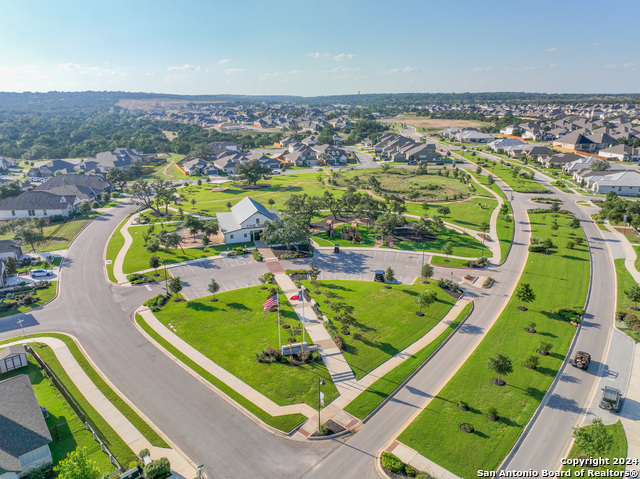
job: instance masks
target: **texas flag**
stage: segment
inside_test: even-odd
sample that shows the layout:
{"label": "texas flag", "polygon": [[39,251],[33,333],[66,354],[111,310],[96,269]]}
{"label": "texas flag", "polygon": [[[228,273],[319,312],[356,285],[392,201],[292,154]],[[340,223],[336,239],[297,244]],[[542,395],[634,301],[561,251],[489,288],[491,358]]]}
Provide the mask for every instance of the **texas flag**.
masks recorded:
{"label": "texas flag", "polygon": [[295,301],[299,301],[303,302],[304,300],[304,298],[302,290],[301,289],[298,293],[289,298],[290,300]]}

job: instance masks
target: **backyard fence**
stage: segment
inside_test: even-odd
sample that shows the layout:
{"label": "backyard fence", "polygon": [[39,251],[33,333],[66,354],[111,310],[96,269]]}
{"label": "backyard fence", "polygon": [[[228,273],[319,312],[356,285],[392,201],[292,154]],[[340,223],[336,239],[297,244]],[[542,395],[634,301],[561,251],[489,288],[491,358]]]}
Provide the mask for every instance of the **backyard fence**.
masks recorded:
{"label": "backyard fence", "polygon": [[[49,378],[77,415],[79,419],[83,422],[85,428],[91,432],[94,440],[99,444],[102,451],[107,454],[111,463],[118,468],[119,472],[123,470],[121,465],[106,445],[101,437],[97,434],[92,426],[89,422],[87,415],[75,400],[55,374],[49,367],[29,345],[25,345],[25,349],[30,353],[45,373],[45,375]],[[61,426],[66,426],[66,424],[62,424]]]}

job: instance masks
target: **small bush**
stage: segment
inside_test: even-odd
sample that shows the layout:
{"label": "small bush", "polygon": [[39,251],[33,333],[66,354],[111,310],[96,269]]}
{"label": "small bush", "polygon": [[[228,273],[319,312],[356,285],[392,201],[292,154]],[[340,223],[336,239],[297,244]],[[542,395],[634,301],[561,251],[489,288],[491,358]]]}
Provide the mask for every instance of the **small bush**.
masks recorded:
{"label": "small bush", "polygon": [[336,345],[340,350],[344,350],[344,341],[342,337],[338,334],[333,335],[333,339]]}
{"label": "small bush", "polygon": [[139,452],[138,457],[143,458],[146,456],[148,456],[150,453],[148,449],[146,448]]}
{"label": "small bush", "polygon": [[170,462],[165,456],[159,459],[148,464],[144,468],[144,475],[145,479],[158,479],[166,477],[170,474]]}
{"label": "small bush", "polygon": [[254,250],[252,254],[255,261],[262,261],[263,258],[260,252],[256,250]]}
{"label": "small bush", "polygon": [[397,474],[403,473],[405,468],[405,464],[396,456],[391,453],[387,452],[382,452],[382,464],[384,468],[388,470]]}
{"label": "small bush", "polygon": [[539,362],[539,357],[538,357],[534,355],[529,355],[531,356],[528,356],[523,365],[529,369],[533,369],[533,370],[537,369]]}
{"label": "small bush", "polygon": [[282,355],[280,351],[270,346],[264,350],[256,354],[256,358],[258,362],[265,363],[269,363],[278,362],[282,360]]}
{"label": "small bush", "polygon": [[320,436],[324,436],[328,435],[331,431],[330,431],[329,427],[324,424],[322,424],[319,426],[318,435]]}
{"label": "small bush", "polygon": [[162,294],[160,294],[146,301],[144,304],[146,306],[153,312],[159,311],[164,305],[168,301],[169,297]]}
{"label": "small bush", "polygon": [[615,317],[616,321],[624,321],[625,317],[626,319],[627,314],[626,312],[619,310],[617,312],[616,310]]}
{"label": "small bush", "polygon": [[498,418],[498,412],[496,408],[494,407],[490,407],[487,411],[486,415],[493,418]]}

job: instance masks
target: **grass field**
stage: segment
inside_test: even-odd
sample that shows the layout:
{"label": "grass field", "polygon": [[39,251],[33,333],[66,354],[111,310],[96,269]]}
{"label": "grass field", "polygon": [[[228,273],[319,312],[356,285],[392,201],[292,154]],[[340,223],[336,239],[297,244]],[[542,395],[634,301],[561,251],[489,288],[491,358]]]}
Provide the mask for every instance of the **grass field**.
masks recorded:
{"label": "grass field", "polygon": [[429,215],[433,214],[441,217],[443,216],[437,213],[437,208],[441,206],[447,206],[451,211],[443,220],[461,227],[475,230],[479,230],[481,223],[490,221],[491,215],[493,211],[497,206],[497,200],[490,198],[472,198],[465,201],[444,204],[436,203],[426,203],[429,207],[426,213],[422,204],[406,203],[407,213],[419,216]]}
{"label": "grass field", "polygon": [[0,312],[0,318],[1,318],[29,311],[37,307],[41,306],[55,297],[57,290],[57,281],[51,281],[49,287],[37,290],[38,301],[30,305],[24,305],[14,309],[8,311]]}
{"label": "grass field", "polygon": [[[450,242],[453,247],[453,251],[452,255],[456,256],[471,257],[476,257],[482,254],[483,248],[483,244],[469,235],[448,228],[438,233],[434,240],[425,242],[417,242],[397,241],[392,239],[394,237],[386,236],[384,241],[388,242],[390,238],[394,241],[394,245],[393,249],[397,249],[413,251],[422,251],[426,243],[425,252],[441,252],[444,245]],[[484,249],[485,254],[488,250]],[[387,246],[382,247],[387,249]]]}
{"label": "grass field", "polygon": [[362,420],[368,415],[390,394],[407,378],[428,359],[435,350],[447,339],[470,312],[472,307],[470,302],[460,313],[454,321],[438,338],[414,355],[410,356],[400,365],[375,382],[347,406],[345,410]]}
{"label": "grass field", "polygon": [[[510,216],[511,221],[507,221],[504,217],[498,215],[497,226],[497,233],[500,244],[501,262],[503,262],[509,252],[511,244],[513,240],[514,230],[514,225],[513,216]],[[508,206],[510,215],[512,215],[513,211],[509,202],[505,202]]]}
{"label": "grass field", "polygon": [[364,226],[358,226],[359,233],[363,242],[359,243],[353,243],[350,241],[345,239],[341,239],[340,234],[344,226],[342,225],[334,228],[334,236],[330,238],[326,232],[323,232],[312,236],[312,239],[317,242],[321,246],[332,246],[336,244],[343,247],[353,246],[364,247],[373,247],[375,244],[375,239],[376,235],[368,228]]}
{"label": "grass field", "polygon": [[[529,310],[524,312],[517,309],[521,304],[515,297],[510,300],[500,317],[467,361],[410,426],[400,435],[399,440],[461,477],[475,477],[478,469],[494,470],[506,455],[522,432],[557,373],[563,362],[576,329],[562,320],[556,312],[562,307],[583,307],[589,283],[589,254],[586,245],[568,251],[564,246],[571,237],[568,226],[562,226],[553,241],[561,246],[553,248],[549,255],[534,253],[530,254],[520,282],[530,284],[537,297],[535,301],[528,304]],[[508,384],[503,387],[493,385],[491,379],[497,375],[487,368],[488,359],[502,353],[513,361],[513,372],[504,378]],[[541,341],[550,342],[554,348],[549,356],[540,356],[540,363],[536,371],[526,369],[521,365],[528,356],[536,353]],[[544,214],[531,214],[532,235],[544,238],[551,238],[549,222]],[[496,422],[489,421],[484,417],[489,407],[495,407],[501,419]],[[472,423],[476,430],[475,434],[466,434],[458,429],[462,422]],[[530,321],[536,322],[538,334],[528,334],[524,329]],[[462,411],[456,406],[459,400],[467,401],[471,411]],[[565,224],[560,214],[558,219]]]}
{"label": "grass field", "polygon": [[[388,290],[381,283],[358,281],[335,280],[337,281],[320,281],[322,294],[315,294],[314,289],[308,282],[304,282],[326,317],[331,318],[335,316],[325,301],[342,303],[353,307],[356,323],[351,329],[351,334],[342,336],[347,349],[343,354],[358,380],[366,374],[426,334],[444,317],[454,304],[454,299],[438,288],[436,283],[409,285],[394,285]],[[418,306],[414,303],[417,295],[427,289],[438,293],[438,301],[429,307],[423,309],[424,317],[417,316]],[[338,331],[342,330],[341,323],[330,318]]]}
{"label": "grass field", "polygon": [[[626,268],[624,258],[614,260],[617,280],[617,302],[616,309],[639,316],[640,312],[628,309],[631,307],[636,307],[640,305],[634,303],[627,298],[625,291],[629,291],[635,284],[637,284],[632,276]],[[627,328],[623,322],[616,322],[616,326],[623,331],[636,342],[640,342],[640,331],[634,328]]]}
{"label": "grass field", "polygon": [[[174,180],[181,180],[194,179],[184,174],[171,162],[176,163],[184,159],[185,155],[173,153],[164,153],[163,155],[167,160],[152,167],[150,173],[144,176],[151,179]],[[168,170],[164,173],[165,168]]]}
{"label": "grass field", "polygon": [[127,216],[115,229],[112,234],[107,245],[106,254],[106,260],[111,262],[106,264],[106,268],[109,280],[114,283],[118,283],[113,273],[113,265],[118,253],[125,243],[124,237],[120,231],[123,226],[128,220],[130,216]]}
{"label": "grass field", "polygon": [[[175,303],[171,301],[155,314],[164,325],[172,324],[177,330],[178,336],[216,363],[280,405],[304,403],[317,408],[317,381],[318,375],[324,378],[328,385],[324,388],[327,403],[331,402],[338,394],[322,361],[300,366],[277,363],[264,364],[256,361],[256,354],[270,346],[278,349],[278,326],[276,313],[263,312],[262,303],[268,299],[268,293],[257,286],[217,294],[218,302],[211,302],[209,297]],[[281,301],[280,311],[282,324],[293,325],[289,330],[281,329],[283,344],[287,343],[291,331],[297,326],[299,319],[287,301]],[[296,339],[301,342],[302,334],[296,334]],[[310,338],[306,336],[306,341],[311,344]]]}
{"label": "grass field", "polygon": [[432,265],[445,267],[466,268],[471,268],[466,264],[470,261],[465,259],[454,258],[442,256],[432,256],[430,262]]}
{"label": "grass field", "polygon": [[422,129],[425,131],[439,131],[447,128],[448,127],[458,127],[463,128],[467,127],[476,128],[493,125],[491,123],[472,120],[446,119],[434,119],[405,114],[403,114],[382,122],[387,123],[405,123]]}
{"label": "grass field", "polygon": [[[610,464],[596,467],[588,467],[590,477],[605,476],[606,470],[619,471],[623,471],[625,468],[624,464],[614,464],[615,460],[627,457],[627,440],[624,428],[620,420],[617,423],[604,426],[613,438],[613,444],[609,453],[602,457],[609,459]],[[568,456],[569,459],[579,459],[587,455],[574,444]],[[584,471],[585,467],[569,465],[564,465],[562,469],[564,471],[570,470],[573,471]],[[574,474],[573,477],[580,477]]]}
{"label": "grass field", "polygon": [[51,451],[54,467],[69,454],[77,448],[87,447],[87,457],[95,463],[103,473],[109,473],[115,470],[114,466],[110,464],[108,456],[100,450],[99,444],[93,440],[92,435],[84,426],[68,403],[46,376],[35,360],[29,356],[29,366],[3,375],[2,379],[5,380],[18,375],[27,374],[32,385],[39,405],[46,406],[49,417],[45,420],[54,441],[49,446]]}

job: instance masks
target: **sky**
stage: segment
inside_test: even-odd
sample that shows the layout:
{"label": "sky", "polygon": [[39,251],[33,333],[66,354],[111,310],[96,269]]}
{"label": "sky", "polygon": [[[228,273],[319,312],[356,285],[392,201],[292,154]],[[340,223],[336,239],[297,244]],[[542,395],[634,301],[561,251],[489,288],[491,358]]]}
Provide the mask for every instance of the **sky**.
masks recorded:
{"label": "sky", "polygon": [[551,93],[640,93],[640,42],[637,37],[640,0],[565,0],[521,2],[494,0],[407,0],[397,1],[365,0],[278,0],[268,1],[174,0],[35,0],[13,1],[0,1],[0,91],[75,91],[98,90],[188,94],[294,95],[311,96],[368,93],[521,91]]}

